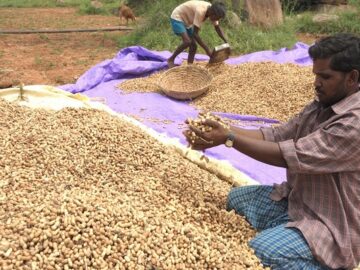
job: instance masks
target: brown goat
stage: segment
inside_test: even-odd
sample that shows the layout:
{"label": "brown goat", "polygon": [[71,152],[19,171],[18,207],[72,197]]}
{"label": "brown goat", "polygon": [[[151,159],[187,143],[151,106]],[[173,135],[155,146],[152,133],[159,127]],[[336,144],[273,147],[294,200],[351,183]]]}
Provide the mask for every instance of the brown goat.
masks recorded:
{"label": "brown goat", "polygon": [[135,15],[134,14],[130,7],[129,7],[124,4],[120,6],[119,9],[120,24],[122,24],[122,18],[125,18],[126,20],[126,25],[128,25],[128,21],[130,18],[133,22],[136,21]]}

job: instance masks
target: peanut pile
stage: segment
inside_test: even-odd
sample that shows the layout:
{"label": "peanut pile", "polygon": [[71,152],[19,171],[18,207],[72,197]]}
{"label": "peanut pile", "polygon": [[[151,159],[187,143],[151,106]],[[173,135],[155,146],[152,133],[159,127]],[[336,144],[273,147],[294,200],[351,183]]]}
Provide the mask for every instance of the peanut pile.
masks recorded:
{"label": "peanut pile", "polygon": [[151,76],[137,78],[126,80],[119,84],[118,88],[122,90],[126,93],[136,92],[140,92],[144,93],[149,92],[161,92],[161,90],[157,83],[164,71],[160,71],[150,75]]}
{"label": "peanut pile", "polygon": [[193,103],[197,108],[214,111],[235,113],[245,115],[252,115],[276,119],[282,121],[286,121],[301,110],[302,108],[314,98],[313,76],[311,67],[303,67],[293,64],[279,64],[272,62],[262,62],[260,63],[248,63],[231,66],[224,64],[210,66],[214,78],[208,92],[201,98],[193,100]]}
{"label": "peanut pile", "polygon": [[[313,81],[313,76],[311,67],[303,67],[293,64],[279,64],[272,62],[263,62],[259,63],[248,63],[237,65],[228,65],[224,63],[208,65],[204,63],[195,63],[208,69],[213,77],[212,83],[208,92],[198,98],[195,99],[190,103],[199,109],[210,111],[225,112],[246,115],[252,115],[276,119],[282,121],[286,121],[299,111],[314,98]],[[117,87],[126,92],[160,92],[159,86],[155,85],[163,72],[153,74],[149,77],[130,80],[124,82]]]}
{"label": "peanut pile", "polygon": [[173,149],[166,147],[137,127],[119,118],[100,111],[87,109],[67,109],[57,112],[33,110],[0,100],[0,269],[78,269],[228,269],[264,269],[246,242],[254,236],[255,232],[241,216],[225,210],[226,198],[230,185],[185,159]]}
{"label": "peanut pile", "polygon": [[[228,124],[220,117],[210,113],[211,112],[200,112],[196,119],[192,119],[192,118],[187,119],[188,125],[191,126],[198,128],[201,132],[207,132],[212,130],[212,126],[206,125],[205,121],[208,120],[212,120],[217,122],[223,126],[224,127],[228,129],[230,128],[229,124]],[[195,132],[189,130],[190,138],[190,144],[194,144],[194,142],[198,139],[203,139],[198,136],[197,136]]]}

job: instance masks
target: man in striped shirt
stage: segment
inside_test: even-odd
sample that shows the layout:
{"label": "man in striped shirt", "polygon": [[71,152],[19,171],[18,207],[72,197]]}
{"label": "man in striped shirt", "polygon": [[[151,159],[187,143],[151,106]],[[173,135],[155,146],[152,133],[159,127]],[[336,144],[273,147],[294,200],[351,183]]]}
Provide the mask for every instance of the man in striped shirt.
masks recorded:
{"label": "man in striped shirt", "polygon": [[[229,192],[227,210],[234,210],[245,217],[260,233],[250,241],[250,245],[265,266],[269,266],[273,269],[351,269],[357,266],[360,260],[360,93],[359,89],[360,75],[360,38],[350,34],[338,34],[320,40],[308,49],[313,62],[314,84],[316,96],[314,101],[307,105],[299,114],[283,125],[257,130],[248,130],[232,127],[227,130],[214,121],[207,121],[207,125],[213,126],[213,130],[209,132],[202,132],[194,127],[189,127],[205,140],[196,140],[192,148],[200,150],[226,143],[253,158],[271,165],[287,168],[287,181],[280,185],[268,186],[250,186],[235,188]],[[188,131],[184,135],[189,137]]]}

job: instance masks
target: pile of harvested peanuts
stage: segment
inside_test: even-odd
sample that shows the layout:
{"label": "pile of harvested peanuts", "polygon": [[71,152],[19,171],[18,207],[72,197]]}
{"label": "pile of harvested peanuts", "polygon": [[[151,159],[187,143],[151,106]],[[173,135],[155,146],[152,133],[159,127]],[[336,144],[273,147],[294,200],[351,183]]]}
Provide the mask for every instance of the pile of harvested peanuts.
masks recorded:
{"label": "pile of harvested peanuts", "polygon": [[248,240],[255,236],[255,232],[242,216],[226,211],[226,198],[231,186],[214,175],[185,159],[173,149],[164,146],[137,126],[104,112],[90,109],[66,109],[57,112],[30,109],[0,100],[0,208],[0,269],[83,269],[263,269],[261,264],[247,244]]}
{"label": "pile of harvested peanuts", "polygon": [[276,119],[282,121],[286,121],[299,112],[308,103],[314,98],[313,76],[311,67],[303,67],[293,64],[279,64],[271,62],[261,62],[259,63],[249,63],[233,66],[222,64],[211,66],[209,67],[214,76],[212,83],[209,90],[206,95],[193,101],[194,106],[201,109],[210,111],[225,112],[247,115],[252,115]]}
{"label": "pile of harvested peanuts", "polygon": [[[276,119],[282,121],[286,121],[296,114],[308,103],[314,98],[313,76],[311,67],[303,67],[293,64],[280,64],[272,62],[263,62],[259,63],[247,63],[239,65],[228,65],[224,63],[207,65],[204,63],[195,63],[206,68],[212,74],[213,78],[211,85],[208,92],[195,99],[191,103],[200,110],[234,113],[245,115],[252,115]],[[162,72],[158,72],[148,77],[129,80],[122,83],[118,87],[125,92],[159,92],[161,91],[157,84]]]}

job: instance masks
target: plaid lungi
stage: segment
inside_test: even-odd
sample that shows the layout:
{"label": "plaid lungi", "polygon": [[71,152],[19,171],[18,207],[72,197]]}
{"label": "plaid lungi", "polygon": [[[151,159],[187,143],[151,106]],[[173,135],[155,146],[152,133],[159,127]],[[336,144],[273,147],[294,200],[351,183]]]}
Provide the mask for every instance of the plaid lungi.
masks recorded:
{"label": "plaid lungi", "polygon": [[285,226],[290,219],[287,213],[288,205],[288,200],[274,201],[269,198],[273,187],[269,186],[247,186],[243,187],[238,187],[231,190],[228,196],[227,209],[230,210],[234,209],[236,213],[245,216],[251,225],[260,232],[248,243],[254,249],[257,256],[265,266],[269,266],[274,270],[328,270],[329,268],[320,264],[313,256],[307,243],[300,230],[292,227],[288,228]]}

